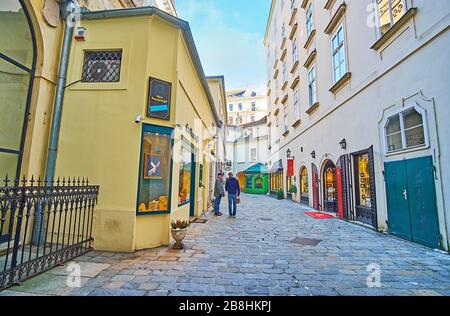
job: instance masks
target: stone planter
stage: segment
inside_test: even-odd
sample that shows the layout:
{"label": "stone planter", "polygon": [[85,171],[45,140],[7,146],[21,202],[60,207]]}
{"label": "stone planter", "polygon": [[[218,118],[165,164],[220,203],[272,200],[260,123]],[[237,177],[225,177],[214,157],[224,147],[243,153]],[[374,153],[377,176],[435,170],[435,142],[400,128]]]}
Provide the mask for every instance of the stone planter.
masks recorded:
{"label": "stone planter", "polygon": [[173,249],[182,249],[184,248],[184,244],[182,242],[185,238],[189,229],[190,228],[187,228],[183,229],[171,229],[171,233],[174,240],[176,241],[173,247]]}

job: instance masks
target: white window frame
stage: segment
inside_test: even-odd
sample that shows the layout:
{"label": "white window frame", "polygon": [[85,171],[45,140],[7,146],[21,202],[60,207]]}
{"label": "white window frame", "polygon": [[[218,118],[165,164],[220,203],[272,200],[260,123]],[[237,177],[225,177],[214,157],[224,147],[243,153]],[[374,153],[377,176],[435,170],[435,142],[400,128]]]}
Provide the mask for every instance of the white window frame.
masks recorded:
{"label": "white window frame", "polygon": [[[308,99],[309,105],[310,107],[314,105],[317,101],[317,73],[316,64],[314,64],[309,68],[308,73]],[[311,77],[310,74],[312,73],[314,74],[313,81],[311,81]],[[312,87],[314,84],[314,95],[312,95]]]}
{"label": "white window frame", "polygon": [[311,2],[308,7],[306,11],[306,24],[307,36],[309,37],[312,32],[314,29],[314,19],[313,14],[314,12],[313,3]]}
{"label": "white window frame", "polygon": [[282,67],[282,73],[283,79],[283,83],[287,81],[287,63],[288,62],[284,61]]}
{"label": "white window frame", "polygon": [[[381,20],[380,9],[378,0],[374,0],[375,2],[377,20],[378,26],[377,24],[377,29],[379,37],[385,35],[381,33]],[[388,6],[390,22],[390,26],[389,29],[393,28],[391,27],[397,22],[394,22],[394,18],[392,12],[392,2],[396,0],[387,0],[388,2]],[[408,1],[406,0],[401,0],[403,4],[403,13],[402,15],[406,13],[408,10]]]}
{"label": "white window frame", "polygon": [[[258,157],[257,148],[251,148],[250,151],[250,156],[251,162],[253,162],[257,161],[258,158],[256,157]],[[254,157],[253,155],[254,152]]]}
{"label": "white window frame", "polygon": [[283,39],[286,35],[286,26],[284,22],[282,25],[282,33],[281,34]]}
{"label": "white window frame", "polygon": [[295,5],[296,0],[291,0],[290,3],[291,4],[290,7],[291,11],[291,15],[294,13]]}
{"label": "white window frame", "polygon": [[288,131],[289,129],[289,123],[288,110],[288,106],[287,102],[284,106],[284,132]]}
{"label": "white window frame", "polygon": [[229,111],[232,112],[234,111],[234,105],[233,104],[229,104]]}
{"label": "white window frame", "polygon": [[[395,154],[401,152],[407,152],[413,150],[429,148],[430,144],[429,142],[428,123],[426,110],[422,108],[416,103],[410,103],[403,107],[394,111],[389,112],[386,116],[383,122],[383,135],[385,154],[388,155]],[[415,109],[418,113],[422,115],[422,124],[424,132],[424,144],[422,144],[410,147],[406,147],[406,135],[405,133],[403,113],[404,113],[411,109]],[[403,148],[391,151],[389,149],[387,135],[387,126],[390,119],[399,114],[400,124],[400,130],[402,142],[402,147]]]}
{"label": "white window frame", "polygon": [[294,92],[293,98],[294,114],[295,119],[298,120],[300,119],[300,100],[299,91],[297,88]]}
{"label": "white window frame", "polygon": [[[346,41],[345,28],[343,23],[341,23],[341,24],[333,35],[331,39],[331,48],[332,64],[333,70],[332,68],[333,83],[335,83],[339,81],[348,71],[347,55],[346,46]],[[341,49],[343,49],[343,54],[344,58],[343,62],[339,64],[338,70],[340,71],[340,67],[343,63],[345,66],[345,72],[341,74],[340,73],[340,78],[336,79],[336,70],[337,70],[335,62],[335,55],[338,54]],[[337,48],[333,50],[333,43],[335,38],[337,37],[340,30],[342,30],[342,43],[338,43],[338,47]]]}
{"label": "white window frame", "polygon": [[294,38],[292,42],[292,54],[293,64],[295,64],[298,60],[298,51],[297,42],[297,38]]}

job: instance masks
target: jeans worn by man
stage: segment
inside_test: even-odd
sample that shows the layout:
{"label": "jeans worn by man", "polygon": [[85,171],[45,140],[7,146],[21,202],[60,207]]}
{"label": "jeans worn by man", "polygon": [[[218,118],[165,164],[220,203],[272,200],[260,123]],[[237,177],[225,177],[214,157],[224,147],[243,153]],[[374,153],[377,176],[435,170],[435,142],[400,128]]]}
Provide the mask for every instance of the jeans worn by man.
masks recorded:
{"label": "jeans worn by man", "polygon": [[237,194],[228,194],[229,213],[229,214],[231,217],[235,217],[236,216],[237,208]]}
{"label": "jeans worn by man", "polygon": [[226,182],[225,189],[228,193],[229,213],[230,217],[235,217],[237,212],[237,199],[240,195],[241,192],[240,189],[239,181],[235,178],[231,172],[230,171],[229,176],[229,177]]}

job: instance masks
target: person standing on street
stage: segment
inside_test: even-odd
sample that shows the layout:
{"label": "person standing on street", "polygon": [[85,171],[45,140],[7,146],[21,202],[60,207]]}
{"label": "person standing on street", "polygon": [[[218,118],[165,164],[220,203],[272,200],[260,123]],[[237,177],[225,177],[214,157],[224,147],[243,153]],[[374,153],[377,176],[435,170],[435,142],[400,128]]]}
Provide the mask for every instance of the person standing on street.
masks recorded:
{"label": "person standing on street", "polygon": [[228,193],[229,215],[229,216],[233,218],[236,217],[237,207],[237,200],[241,193],[240,188],[239,181],[234,177],[232,172],[231,171],[228,175],[228,180],[227,178],[225,189]]}
{"label": "person standing on street", "polygon": [[224,175],[221,171],[219,174],[218,172],[218,177],[215,182],[214,193],[215,200],[214,207],[214,212],[216,216],[221,216],[222,214],[220,211],[221,198],[225,197],[224,183],[223,180]]}

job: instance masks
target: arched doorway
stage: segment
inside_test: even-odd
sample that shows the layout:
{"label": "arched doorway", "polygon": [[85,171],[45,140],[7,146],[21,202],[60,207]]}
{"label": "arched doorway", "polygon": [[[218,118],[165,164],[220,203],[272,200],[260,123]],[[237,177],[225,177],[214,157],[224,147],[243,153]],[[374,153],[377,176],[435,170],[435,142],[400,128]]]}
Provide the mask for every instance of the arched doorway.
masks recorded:
{"label": "arched doorway", "polygon": [[327,160],[324,165],[323,170],[322,180],[323,186],[323,210],[331,212],[337,212],[336,176],[336,166],[331,160]]}
{"label": "arched doorway", "polygon": [[36,64],[36,47],[35,34],[33,30],[30,17],[22,0],[2,0],[0,4],[0,45],[0,156],[0,181],[7,175],[9,179],[16,179],[20,176],[31,96]]}

